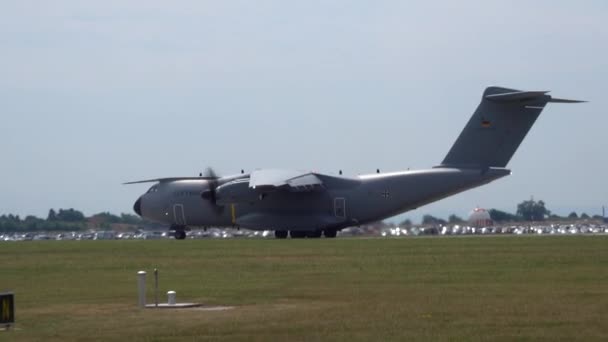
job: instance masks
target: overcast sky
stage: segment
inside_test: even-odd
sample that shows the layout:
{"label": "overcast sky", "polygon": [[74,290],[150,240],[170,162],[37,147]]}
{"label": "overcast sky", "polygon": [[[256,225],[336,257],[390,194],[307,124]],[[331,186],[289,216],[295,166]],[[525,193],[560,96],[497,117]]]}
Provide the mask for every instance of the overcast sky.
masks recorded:
{"label": "overcast sky", "polygon": [[132,213],[132,203],[149,185],[120,185],[126,181],[158,177],[195,175],[209,165],[224,175],[264,167],[282,167],[352,175],[383,171],[432,167],[441,161],[478,104],[483,89],[490,84],[528,90],[551,90],[554,96],[592,101],[581,105],[549,104],[508,166],[514,174],[496,182],[419,209],[404,216],[417,218],[426,213],[443,216],[454,213],[464,216],[475,206],[515,211],[516,204],[533,196],[546,202],[549,209],[564,215],[571,209],[597,214],[608,201],[608,117],[606,99],[608,74],[608,2],[604,1],[251,1],[120,1],[4,1],[0,7],[0,213],[32,214],[45,217],[50,208],[76,208],[88,215],[103,211]]}

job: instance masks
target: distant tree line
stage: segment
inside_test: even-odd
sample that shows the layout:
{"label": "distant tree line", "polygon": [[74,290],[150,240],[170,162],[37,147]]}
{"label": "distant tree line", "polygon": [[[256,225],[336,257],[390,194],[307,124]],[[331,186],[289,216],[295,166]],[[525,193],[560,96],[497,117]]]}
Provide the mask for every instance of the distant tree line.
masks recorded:
{"label": "distant tree line", "polygon": [[[590,216],[584,212],[579,216],[575,211],[566,216],[560,216],[552,213],[546,207],[545,202],[541,200],[537,201],[530,199],[522,202],[517,205],[516,213],[511,213],[495,209],[489,209],[488,211],[492,220],[497,223],[514,222],[541,221],[549,220],[560,221],[587,219],[601,220],[604,218],[600,215]],[[447,220],[427,214],[422,217],[421,225],[433,225],[435,226],[449,224],[461,224],[467,221],[454,214],[450,215]],[[407,219],[400,223],[400,226],[408,227],[412,225],[411,220]]]}
{"label": "distant tree line", "polygon": [[113,224],[120,224],[136,226],[142,226],[149,223],[137,216],[123,213],[119,216],[104,212],[87,217],[80,211],[71,208],[69,209],[60,209],[57,211],[50,209],[46,219],[39,218],[30,214],[23,219],[18,215],[7,214],[0,216],[0,232],[18,232],[41,231],[78,231],[90,228],[105,228],[109,229]]}
{"label": "distant tree line", "polygon": [[27,216],[23,219],[16,215],[9,214],[0,216],[0,232],[13,232],[46,231],[77,231],[85,229],[87,223],[83,222],[63,221],[54,220],[56,221],[51,221],[39,218],[31,215]]}
{"label": "distant tree line", "polygon": [[522,202],[517,205],[517,210],[515,215],[499,211],[495,209],[490,209],[490,214],[493,220],[498,222],[509,221],[543,221],[547,220],[562,221],[584,219],[602,220],[604,218],[600,215],[591,216],[583,212],[580,216],[575,212],[571,212],[568,216],[560,216],[551,212],[551,211],[546,208],[544,201],[541,200],[537,201],[531,199]]}

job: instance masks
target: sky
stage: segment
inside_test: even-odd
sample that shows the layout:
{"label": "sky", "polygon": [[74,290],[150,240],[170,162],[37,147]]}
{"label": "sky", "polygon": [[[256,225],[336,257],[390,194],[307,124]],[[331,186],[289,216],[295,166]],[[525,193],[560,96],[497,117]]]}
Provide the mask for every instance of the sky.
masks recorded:
{"label": "sky", "polygon": [[76,208],[88,215],[104,211],[132,213],[132,203],[149,185],[121,185],[125,181],[172,176],[193,176],[211,165],[220,175],[266,167],[308,170],[336,174],[341,169],[347,175],[432,167],[440,163],[478,104],[485,86],[495,85],[527,90],[551,90],[554,96],[591,101],[584,104],[549,104],[510,162],[511,176],[410,212],[394,220],[428,214],[446,217],[452,213],[465,217],[474,206],[515,211],[517,203],[532,197],[544,200],[549,210],[563,215],[575,210],[597,215],[608,202],[608,120],[606,99],[608,70],[608,2],[604,1],[288,1],[120,1],[93,2],[73,1],[4,1],[0,16],[0,213],[45,216],[50,208]]}

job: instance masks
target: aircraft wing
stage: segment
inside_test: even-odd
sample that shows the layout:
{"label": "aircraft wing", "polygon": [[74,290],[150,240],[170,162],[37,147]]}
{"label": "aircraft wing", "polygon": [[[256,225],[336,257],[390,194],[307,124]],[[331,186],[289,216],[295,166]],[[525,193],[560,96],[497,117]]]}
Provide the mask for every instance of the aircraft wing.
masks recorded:
{"label": "aircraft wing", "polygon": [[315,173],[290,170],[272,169],[264,169],[253,171],[250,176],[249,187],[253,189],[262,190],[285,190],[293,192],[307,192],[324,190],[325,188],[322,181]]}
{"label": "aircraft wing", "polygon": [[143,183],[160,182],[160,183],[164,182],[168,182],[184,180],[215,180],[219,179],[219,177],[211,176],[202,176],[198,177],[176,177],[160,178],[143,180],[127,182],[123,183],[123,185],[126,185]]}

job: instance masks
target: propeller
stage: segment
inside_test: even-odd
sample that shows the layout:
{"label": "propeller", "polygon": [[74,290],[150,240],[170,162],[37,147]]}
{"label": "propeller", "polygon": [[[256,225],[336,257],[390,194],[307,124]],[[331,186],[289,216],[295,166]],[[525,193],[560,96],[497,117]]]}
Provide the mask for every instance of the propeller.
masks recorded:
{"label": "propeller", "polygon": [[199,174],[204,178],[208,179],[209,188],[201,193],[201,198],[208,200],[215,206],[221,209],[222,207],[217,205],[216,200],[216,190],[219,184],[218,180],[219,178],[213,168],[209,167],[204,171],[206,172]]}

